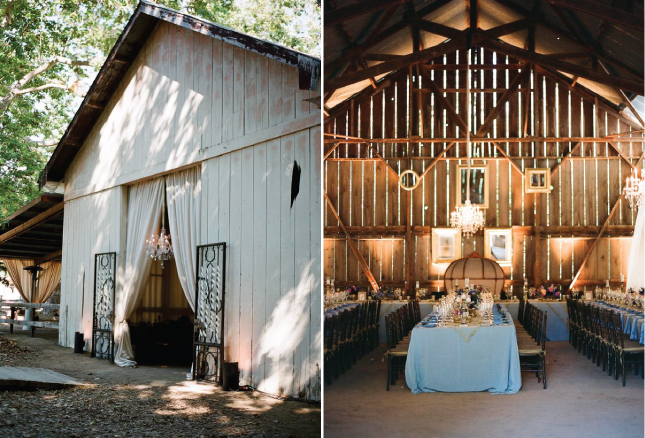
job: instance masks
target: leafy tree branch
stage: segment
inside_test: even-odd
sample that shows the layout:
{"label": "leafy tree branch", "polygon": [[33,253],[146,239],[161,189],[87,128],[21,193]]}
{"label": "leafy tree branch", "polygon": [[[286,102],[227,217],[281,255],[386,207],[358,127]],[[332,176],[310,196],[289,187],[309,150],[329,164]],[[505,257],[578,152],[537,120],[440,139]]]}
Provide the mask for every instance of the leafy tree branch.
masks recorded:
{"label": "leafy tree branch", "polygon": [[29,82],[53,67],[59,64],[64,64],[72,66],[89,66],[89,61],[76,60],[60,56],[54,56],[48,61],[29,72],[11,86],[9,91],[0,101],[0,115],[4,112],[12,101],[18,96],[29,93],[54,88],[69,90],[76,90],[76,85],[68,86],[59,82],[53,82],[38,86],[29,88],[22,88]]}

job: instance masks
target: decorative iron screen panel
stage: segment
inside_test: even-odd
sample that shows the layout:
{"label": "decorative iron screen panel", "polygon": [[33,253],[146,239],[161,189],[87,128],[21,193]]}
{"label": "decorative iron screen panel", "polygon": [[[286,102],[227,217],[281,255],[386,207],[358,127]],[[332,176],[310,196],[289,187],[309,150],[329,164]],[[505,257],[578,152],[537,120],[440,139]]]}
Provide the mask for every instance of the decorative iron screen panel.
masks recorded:
{"label": "decorative iron screen panel", "polygon": [[221,243],[197,246],[197,264],[195,308],[194,356],[193,379],[210,380],[222,384],[221,372],[223,359],[224,343],[223,338],[224,316],[225,264],[225,257],[226,243]]}
{"label": "decorative iron screen panel", "polygon": [[116,252],[96,254],[95,259],[94,304],[93,321],[92,348],[91,357],[104,358],[114,361],[114,337],[113,328],[114,316],[115,294]]}

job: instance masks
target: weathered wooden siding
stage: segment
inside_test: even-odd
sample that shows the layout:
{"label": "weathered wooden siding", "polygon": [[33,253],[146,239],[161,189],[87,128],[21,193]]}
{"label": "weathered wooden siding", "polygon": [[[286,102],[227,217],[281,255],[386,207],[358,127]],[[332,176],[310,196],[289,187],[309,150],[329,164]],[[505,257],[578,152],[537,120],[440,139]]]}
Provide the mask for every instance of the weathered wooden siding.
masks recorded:
{"label": "weathered wooden siding", "polygon": [[[124,254],[127,204],[117,204],[107,212],[95,204],[113,191],[122,197],[110,202],[126,202],[127,184],[202,164],[202,244],[227,242],[225,359],[239,362],[242,382],[269,393],[320,400],[320,276],[321,231],[320,212],[321,166],[320,111],[306,101],[311,92],[298,90],[297,69],[164,22],[155,29],[66,174],[66,208],[63,277],[63,309],[70,308],[59,343],[71,347],[80,316],[81,289],[77,277],[81,265],[88,266],[95,252],[116,250],[122,267]],[[122,233],[109,242],[102,240],[100,246],[93,236],[104,226],[87,220],[98,207],[112,230]],[[85,277],[85,304],[86,338],[90,334],[92,271]],[[300,194],[290,207],[291,178],[294,160],[301,166]]]}
{"label": "weathered wooden siding", "polygon": [[310,91],[298,91],[298,69],[168,23],[160,23],[146,42],[85,142],[67,173],[66,195],[68,199],[166,172],[261,141],[265,135],[277,137],[294,129],[288,123],[299,125],[296,120],[319,116],[319,110],[304,100],[310,97]]}
{"label": "weathered wooden siding", "polygon": [[119,250],[125,237],[125,219],[127,211],[127,188],[118,187],[66,202],[65,206],[61,288],[59,344],[69,347],[74,345],[74,332],[82,331],[91,344],[94,284],[94,255],[98,253],[117,252],[117,267],[122,261],[122,255]]}
{"label": "weathered wooden siding", "polygon": [[[207,161],[203,164],[202,185],[204,196],[201,243],[228,242],[225,357],[240,364],[242,383],[270,393],[313,399],[320,398],[320,268],[321,240],[320,207],[320,128],[311,128]],[[294,160],[301,168],[300,191],[291,208],[290,190]]]}
{"label": "weathered wooden siding", "polygon": [[[514,243],[513,264],[502,269],[517,287],[524,277],[552,282],[570,283],[616,202],[618,206],[604,236],[593,249],[576,284],[603,284],[608,277],[616,284],[623,273],[627,277],[627,251],[635,217],[627,202],[619,200],[626,177],[643,154],[643,142],[614,142],[624,158],[606,141],[588,141],[576,148],[579,141],[571,137],[593,138],[620,133],[643,139],[640,128],[592,98],[588,94],[538,70],[532,70],[525,80],[518,80],[518,88],[482,135],[494,141],[473,144],[475,164],[488,164],[490,173],[489,192],[490,206],[484,213],[488,227],[513,227]],[[432,265],[431,228],[449,226],[450,213],[455,210],[455,192],[457,165],[466,165],[466,143],[452,144],[455,138],[465,138],[459,119],[466,121],[466,71],[434,66],[402,72],[390,79],[391,84],[382,90],[366,92],[333,111],[325,121],[325,133],[372,139],[390,139],[373,144],[335,143],[332,136],[326,136],[325,153],[333,150],[324,164],[323,187],[343,222],[349,229],[377,281],[399,286],[412,279],[432,288],[443,287],[442,275],[447,265]],[[477,133],[500,98],[520,73],[519,68],[491,68],[492,64],[518,64],[513,60],[490,52],[473,50],[473,63],[490,65],[472,72],[472,132]],[[355,257],[349,249],[329,206],[324,207],[325,236],[324,275],[334,278],[340,284],[369,284]],[[548,194],[528,194],[524,192],[524,170],[534,168],[554,168],[551,181],[553,191]],[[396,174],[412,168],[419,174],[431,166],[430,170],[410,196],[399,187]],[[462,256],[484,251],[483,234],[471,240],[462,239]],[[433,62],[446,65],[465,64],[464,52],[450,54]],[[414,135],[432,141],[395,141]],[[417,263],[406,265],[405,256],[411,251]],[[537,137],[563,139],[551,142],[537,141]],[[406,228],[411,227],[412,239],[406,239]],[[562,158],[572,151],[566,162]]]}

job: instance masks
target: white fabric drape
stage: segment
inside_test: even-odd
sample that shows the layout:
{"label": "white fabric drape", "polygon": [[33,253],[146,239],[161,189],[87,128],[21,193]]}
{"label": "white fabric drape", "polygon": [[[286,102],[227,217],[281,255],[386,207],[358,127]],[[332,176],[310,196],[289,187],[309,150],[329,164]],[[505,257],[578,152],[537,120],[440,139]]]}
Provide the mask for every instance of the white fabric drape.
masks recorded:
{"label": "white fabric drape", "polygon": [[44,270],[39,273],[38,280],[37,295],[33,302],[38,303],[43,303],[48,300],[57,287],[61,280],[62,265],[61,262],[55,261],[42,263],[41,266]]}
{"label": "white fabric drape", "polygon": [[31,295],[32,297],[31,287],[32,277],[30,272],[24,270],[25,267],[33,265],[33,260],[2,259],[2,261],[6,268],[9,275],[17,290],[25,302],[31,302]]}
{"label": "white fabric drape", "polygon": [[641,288],[645,287],[645,208],[639,208],[639,210],[635,224],[631,247],[626,287],[637,290]]}
{"label": "white fabric drape", "polygon": [[198,244],[198,237],[200,230],[201,208],[201,171],[199,167],[182,171],[166,176],[166,190],[169,224],[170,231],[178,275],[183,290],[187,300],[194,311],[195,295],[196,297],[196,280],[195,276],[196,266],[196,248]]}
{"label": "white fabric drape", "polygon": [[148,279],[152,261],[145,255],[145,241],[152,233],[159,233],[163,195],[163,177],[153,180],[133,185],[129,192],[124,284],[116,301],[115,323],[114,331],[116,350],[114,363],[120,366],[132,366],[136,365],[130,338],[129,328],[126,320],[133,311]]}

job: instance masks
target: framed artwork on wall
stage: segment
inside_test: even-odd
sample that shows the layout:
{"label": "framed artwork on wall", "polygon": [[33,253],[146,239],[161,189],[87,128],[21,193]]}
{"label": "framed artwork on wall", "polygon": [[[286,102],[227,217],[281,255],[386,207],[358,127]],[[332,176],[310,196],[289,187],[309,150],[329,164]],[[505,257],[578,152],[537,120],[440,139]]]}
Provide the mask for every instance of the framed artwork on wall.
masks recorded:
{"label": "framed artwork on wall", "polygon": [[[488,165],[470,165],[470,198],[471,204],[476,205],[483,209],[488,208],[489,202],[489,178]],[[457,165],[456,191],[457,195],[456,202],[458,206],[463,205],[467,198],[467,177],[468,165]]]}
{"label": "framed artwork on wall", "polygon": [[484,231],[484,257],[494,260],[501,265],[512,265],[512,251],[513,247],[512,236],[512,228],[486,228]]}
{"label": "framed artwork on wall", "polygon": [[443,228],[432,228],[432,263],[436,264],[441,263],[450,263],[455,260],[461,258],[461,233],[459,233],[457,229],[449,227]]}
{"label": "framed artwork on wall", "polygon": [[551,171],[549,168],[535,168],[531,169],[526,169],[525,182],[525,193],[549,193],[551,190],[551,183],[550,179]]}

